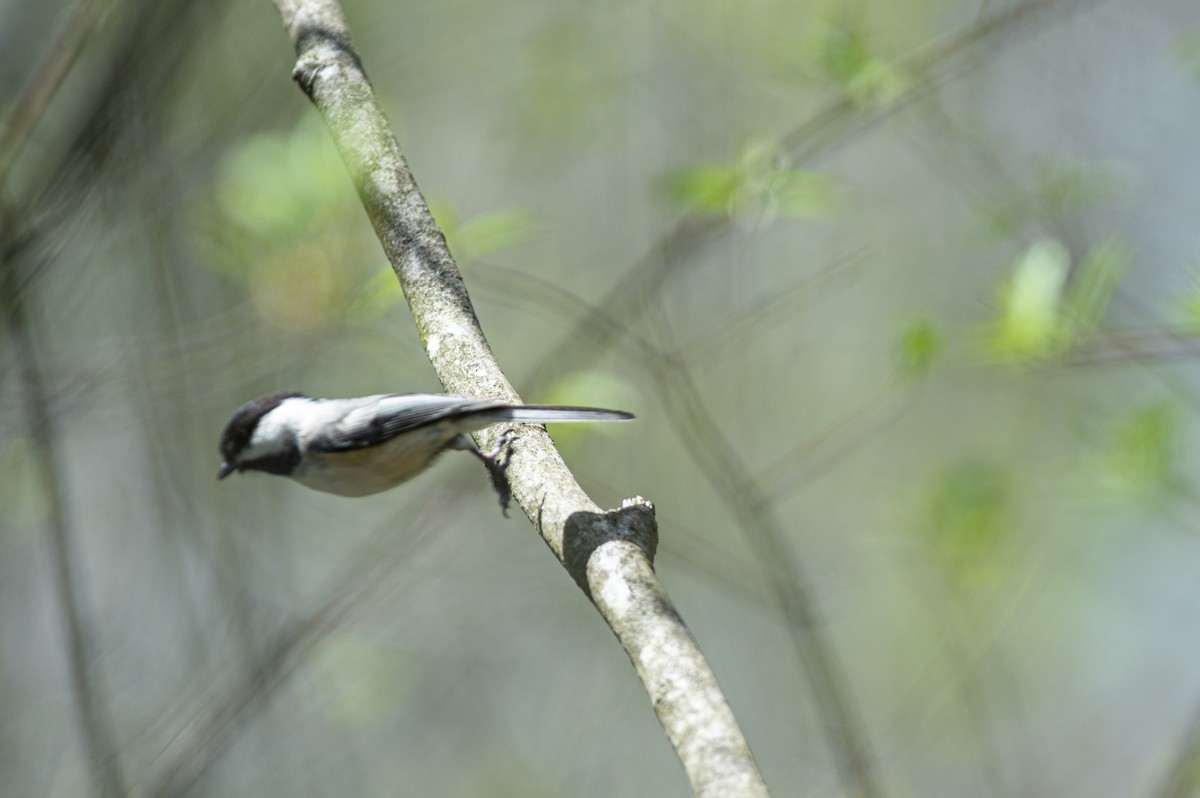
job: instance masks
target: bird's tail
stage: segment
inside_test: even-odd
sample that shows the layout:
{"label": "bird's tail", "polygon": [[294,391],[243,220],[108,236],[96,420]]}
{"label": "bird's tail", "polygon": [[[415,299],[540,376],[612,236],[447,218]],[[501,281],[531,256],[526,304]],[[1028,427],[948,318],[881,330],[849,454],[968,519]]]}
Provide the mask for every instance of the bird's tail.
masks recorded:
{"label": "bird's tail", "polygon": [[629,420],[634,418],[633,414],[623,411],[584,407],[545,405],[525,405],[507,407],[504,419],[527,423],[580,422]]}

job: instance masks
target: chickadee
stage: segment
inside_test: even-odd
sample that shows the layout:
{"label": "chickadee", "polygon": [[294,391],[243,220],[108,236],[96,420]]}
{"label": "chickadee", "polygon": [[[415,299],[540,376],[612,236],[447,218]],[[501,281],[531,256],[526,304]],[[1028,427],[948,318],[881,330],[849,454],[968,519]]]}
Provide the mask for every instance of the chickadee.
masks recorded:
{"label": "chickadee", "polygon": [[468,434],[504,421],[531,423],[633,419],[628,412],[580,407],[521,405],[441,394],[389,394],[346,399],[314,399],[295,392],[277,392],[254,399],[237,410],[223,432],[219,446],[223,461],[217,479],[223,479],[235,471],[255,470],[291,478],[315,490],[346,496],[370,495],[396,486],[419,474],[445,449],[460,449],[472,453],[486,465],[506,510],[509,491],[499,458],[510,437],[505,433],[496,448],[486,454],[478,449]]}

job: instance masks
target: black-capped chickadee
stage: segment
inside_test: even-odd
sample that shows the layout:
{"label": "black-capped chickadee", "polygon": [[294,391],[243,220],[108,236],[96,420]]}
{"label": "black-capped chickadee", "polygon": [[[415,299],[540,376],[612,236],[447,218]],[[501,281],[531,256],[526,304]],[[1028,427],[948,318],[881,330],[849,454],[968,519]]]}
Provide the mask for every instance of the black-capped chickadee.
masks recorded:
{"label": "black-capped chickadee", "polygon": [[441,394],[390,394],[344,399],[314,399],[292,391],[265,395],[243,405],[234,414],[221,436],[220,453],[223,458],[218,480],[236,471],[254,470],[289,477],[312,489],[344,496],[364,496],[393,488],[422,472],[443,451],[454,448],[470,452],[486,464],[505,509],[509,490],[499,458],[509,438],[506,433],[493,451],[485,453],[478,449],[468,434],[504,421],[531,423],[620,420],[634,418],[628,412],[582,407],[520,405]]}

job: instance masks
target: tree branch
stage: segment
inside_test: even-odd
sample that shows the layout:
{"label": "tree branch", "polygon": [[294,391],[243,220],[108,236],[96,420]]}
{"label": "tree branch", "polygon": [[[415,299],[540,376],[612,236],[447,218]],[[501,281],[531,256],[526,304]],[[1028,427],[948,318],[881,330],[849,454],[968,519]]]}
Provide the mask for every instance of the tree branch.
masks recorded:
{"label": "tree branch", "polygon": [[[578,486],[543,429],[525,427],[506,468],[515,498],[556,556],[597,607],[633,662],[671,743],[676,749],[696,796],[765,796],[767,792],[747,745],[703,655],[654,574],[652,562],[658,535],[652,505],[641,498],[626,501],[619,511],[603,512]],[[444,387],[451,393],[519,400],[491,353],[456,265],[418,189],[363,70],[339,6],[334,0],[273,0],[298,54],[294,77],[324,117],[403,290],[432,363]],[[481,446],[488,448],[500,431],[493,429],[479,434]]]}

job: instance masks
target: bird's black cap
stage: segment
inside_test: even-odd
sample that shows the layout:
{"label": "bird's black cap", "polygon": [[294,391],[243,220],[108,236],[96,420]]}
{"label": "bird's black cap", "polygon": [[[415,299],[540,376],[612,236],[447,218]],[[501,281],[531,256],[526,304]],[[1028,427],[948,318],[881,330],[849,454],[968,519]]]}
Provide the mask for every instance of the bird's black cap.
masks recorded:
{"label": "bird's black cap", "polygon": [[223,479],[237,469],[238,457],[249,443],[262,417],[279,406],[284,401],[290,398],[306,398],[303,394],[296,392],[276,392],[259,397],[244,404],[237,409],[222,433],[219,449],[223,461],[218,472],[218,479]]}

